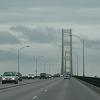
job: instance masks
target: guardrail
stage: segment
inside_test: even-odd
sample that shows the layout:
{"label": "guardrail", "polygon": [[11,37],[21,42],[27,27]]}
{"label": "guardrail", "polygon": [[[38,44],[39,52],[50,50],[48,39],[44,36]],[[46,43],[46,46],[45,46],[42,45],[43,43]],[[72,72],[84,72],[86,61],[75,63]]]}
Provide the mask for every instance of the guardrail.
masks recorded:
{"label": "guardrail", "polygon": [[93,77],[89,77],[77,76],[72,76],[74,77],[81,80],[89,83],[95,86],[100,87],[100,78]]}
{"label": "guardrail", "polygon": [[0,77],[0,83],[2,78],[3,77]]}

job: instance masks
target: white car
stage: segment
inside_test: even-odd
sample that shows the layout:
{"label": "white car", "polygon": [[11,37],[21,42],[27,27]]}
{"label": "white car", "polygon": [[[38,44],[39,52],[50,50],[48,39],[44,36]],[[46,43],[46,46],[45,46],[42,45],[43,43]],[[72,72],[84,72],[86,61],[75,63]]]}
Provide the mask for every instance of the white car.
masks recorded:
{"label": "white car", "polygon": [[70,76],[68,75],[64,75],[64,79],[70,79]]}
{"label": "white car", "polygon": [[35,75],[33,74],[28,74],[28,79],[34,79],[35,77]]}
{"label": "white car", "polygon": [[13,83],[18,84],[18,76],[17,72],[4,72],[4,74],[2,76],[2,84],[8,83],[9,82]]}

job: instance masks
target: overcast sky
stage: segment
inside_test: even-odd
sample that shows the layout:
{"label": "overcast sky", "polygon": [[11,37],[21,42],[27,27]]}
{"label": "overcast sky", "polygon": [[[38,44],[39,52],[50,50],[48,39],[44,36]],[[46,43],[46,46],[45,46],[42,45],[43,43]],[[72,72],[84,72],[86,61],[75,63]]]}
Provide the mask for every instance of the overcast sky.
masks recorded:
{"label": "overcast sky", "polygon": [[[33,57],[38,57],[38,71],[39,73],[45,71],[53,73],[55,72],[59,72],[60,71],[61,59],[61,29],[63,28],[67,29],[71,28],[73,33],[73,34],[78,35],[85,40],[85,65],[86,75],[100,76],[100,24],[100,0],[0,0],[0,73],[2,73],[5,71],[16,71],[17,69],[17,61],[18,49],[29,45],[31,46],[28,48],[24,48],[20,50],[20,71],[25,74],[30,73],[35,73],[35,58]],[[75,74],[76,59],[76,55],[79,55],[79,67],[80,76],[82,73],[82,45],[79,40],[75,39],[75,36],[73,39],[73,66],[74,72]]]}

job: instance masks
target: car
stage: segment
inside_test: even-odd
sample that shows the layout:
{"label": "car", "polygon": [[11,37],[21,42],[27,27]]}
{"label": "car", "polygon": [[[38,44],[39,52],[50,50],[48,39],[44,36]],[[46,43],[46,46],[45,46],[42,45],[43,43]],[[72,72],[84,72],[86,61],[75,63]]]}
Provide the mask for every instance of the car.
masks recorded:
{"label": "car", "polygon": [[35,77],[35,75],[33,74],[28,74],[28,79],[34,79]]}
{"label": "car", "polygon": [[22,75],[19,71],[17,74],[19,82],[20,81],[22,81]]}
{"label": "car", "polygon": [[41,73],[40,75],[40,79],[47,79],[47,74],[45,73]]}
{"label": "car", "polygon": [[60,77],[63,77],[63,75],[60,75]]}
{"label": "car", "polygon": [[4,74],[2,76],[2,84],[4,84],[10,82],[17,84],[18,84],[18,76],[17,72],[4,72]]}
{"label": "car", "polygon": [[64,75],[64,79],[70,79],[70,76],[68,75]]}
{"label": "car", "polygon": [[44,79],[49,79],[50,78],[50,74],[46,74],[46,78]]}
{"label": "car", "polygon": [[52,78],[52,75],[49,74],[49,78]]}
{"label": "car", "polygon": [[60,74],[58,73],[56,74],[54,74],[53,77],[60,77]]}
{"label": "car", "polygon": [[28,75],[22,75],[22,79],[28,79]]}

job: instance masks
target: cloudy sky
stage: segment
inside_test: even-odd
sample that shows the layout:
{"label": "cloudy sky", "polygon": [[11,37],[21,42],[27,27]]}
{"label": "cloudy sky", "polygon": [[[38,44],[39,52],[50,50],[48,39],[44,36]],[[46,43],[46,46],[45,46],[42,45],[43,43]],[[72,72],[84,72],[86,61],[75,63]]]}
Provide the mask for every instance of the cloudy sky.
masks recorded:
{"label": "cloudy sky", "polygon": [[[0,73],[2,73],[5,71],[16,71],[17,69],[17,61],[18,49],[19,49],[28,45],[31,47],[27,48],[24,48],[20,50],[20,71],[25,74],[28,73],[35,73],[35,58],[38,57],[38,72],[42,72],[45,71],[53,73],[55,72],[59,72],[60,71],[61,59],[61,30],[62,28],[67,29],[71,28],[73,33],[74,34],[79,36],[83,39],[85,40],[85,65],[86,75],[100,76],[100,71],[99,73],[100,67],[100,0],[0,0]],[[73,40],[73,64],[74,74],[76,71],[75,72],[76,62],[76,55],[80,56],[79,57],[79,68],[80,76],[82,73],[82,43],[74,37]]]}

